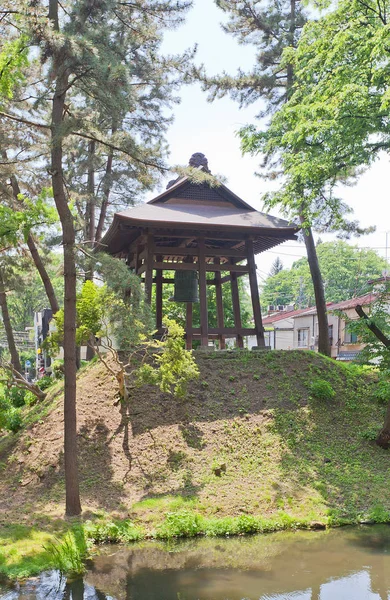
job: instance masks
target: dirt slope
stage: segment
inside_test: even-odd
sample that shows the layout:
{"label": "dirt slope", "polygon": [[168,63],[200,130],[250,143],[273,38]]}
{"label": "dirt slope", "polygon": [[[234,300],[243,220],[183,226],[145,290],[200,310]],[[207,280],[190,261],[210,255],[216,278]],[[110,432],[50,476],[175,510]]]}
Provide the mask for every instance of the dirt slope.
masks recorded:
{"label": "dirt slope", "polygon": [[[190,388],[185,400],[178,400],[149,387],[139,389],[127,407],[117,403],[114,381],[98,363],[80,376],[78,384],[78,415],[80,471],[83,509],[87,512],[101,510],[133,518],[153,527],[165,511],[183,505],[183,498],[206,515],[269,514],[282,510],[294,516],[320,520],[331,514],[341,515],[357,511],[366,516],[376,510],[390,510],[390,498],[386,491],[390,473],[389,454],[378,448],[368,439],[381,424],[385,408],[372,399],[372,384],[369,379],[350,373],[344,366],[310,353],[275,351],[258,355],[253,353],[197,356],[202,375]],[[62,397],[49,401],[49,413],[26,430],[1,442],[0,522],[32,522],[44,514],[49,518],[63,514],[64,487],[62,446],[63,442]],[[310,384],[316,377],[330,381],[336,392],[335,399],[328,401],[310,398]]]}

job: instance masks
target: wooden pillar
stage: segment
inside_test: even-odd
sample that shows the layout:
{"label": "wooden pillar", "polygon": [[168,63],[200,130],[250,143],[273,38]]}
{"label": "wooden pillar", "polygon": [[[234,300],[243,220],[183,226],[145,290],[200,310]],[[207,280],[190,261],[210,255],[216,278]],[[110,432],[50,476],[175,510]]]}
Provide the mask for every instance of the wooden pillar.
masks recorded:
{"label": "wooden pillar", "polygon": [[208,318],[207,295],[206,272],[206,268],[205,241],[204,237],[202,237],[198,239],[198,247],[199,251],[198,256],[199,278],[199,287],[200,309],[200,320],[201,342],[201,346],[208,347]]}
{"label": "wooden pillar", "polygon": [[261,311],[256,270],[256,266],[253,247],[253,241],[249,238],[246,242],[247,258],[249,269],[249,279],[254,320],[256,330],[257,344],[260,347],[265,347],[264,332]]}
{"label": "wooden pillar", "polygon": [[134,271],[137,275],[140,267],[140,258],[141,246],[139,242],[136,247],[136,250],[134,260]]}
{"label": "wooden pillar", "polygon": [[[156,279],[155,277],[156,285],[156,329],[159,330],[162,328],[162,319],[163,315],[162,304],[163,277],[163,273],[161,269],[157,269],[156,272]],[[157,255],[156,258],[157,262],[162,262],[163,258],[162,255]]]}
{"label": "wooden pillar", "polygon": [[[215,275],[216,297],[217,319],[217,327],[222,329],[224,326],[224,321],[223,300],[222,295],[221,272],[216,270]],[[223,334],[220,334],[218,337],[220,349],[225,349],[225,340]],[[220,258],[215,256],[214,261],[215,264],[220,264]]]}
{"label": "wooden pillar", "polygon": [[[237,273],[231,271],[231,287],[232,301],[234,320],[235,328],[239,331],[242,327],[239,296]],[[243,338],[241,334],[237,332],[236,338],[238,348],[243,348]],[[230,259],[231,264],[235,264],[235,259]]]}
{"label": "wooden pillar", "polygon": [[193,303],[189,302],[187,303],[186,304],[186,347],[187,351],[192,349],[193,336],[192,332],[193,320]]}
{"label": "wooden pillar", "polygon": [[145,289],[146,303],[151,304],[152,291],[153,277],[153,270],[154,248],[154,237],[152,233],[148,233],[146,239],[146,260],[145,283]]}

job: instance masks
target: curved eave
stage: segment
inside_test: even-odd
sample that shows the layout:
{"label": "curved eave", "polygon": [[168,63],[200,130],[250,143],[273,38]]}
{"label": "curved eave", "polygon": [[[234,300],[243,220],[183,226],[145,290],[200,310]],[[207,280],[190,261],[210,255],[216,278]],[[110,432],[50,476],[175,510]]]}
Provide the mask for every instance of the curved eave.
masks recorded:
{"label": "curved eave", "polygon": [[[296,235],[300,228],[295,226],[281,227],[263,227],[228,225],[224,225],[209,223],[208,224],[180,223],[176,221],[165,221],[159,224],[158,229],[171,230],[173,238],[176,231],[181,230],[209,232],[211,234],[205,236],[210,239],[216,233],[226,232],[227,234],[231,233],[242,234],[242,247],[244,247],[245,239],[249,237],[253,238],[254,252],[257,254],[265,251],[288,240],[296,240]],[[99,249],[107,252],[115,256],[126,256],[128,245],[140,235],[144,229],[157,229],[156,221],[138,220],[116,214],[112,224],[99,245]]]}

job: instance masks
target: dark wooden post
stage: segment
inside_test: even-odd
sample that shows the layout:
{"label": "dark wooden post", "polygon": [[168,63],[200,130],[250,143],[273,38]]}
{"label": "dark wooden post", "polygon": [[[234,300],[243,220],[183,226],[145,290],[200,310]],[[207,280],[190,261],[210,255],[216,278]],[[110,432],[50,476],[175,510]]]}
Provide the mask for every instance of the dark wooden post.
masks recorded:
{"label": "dark wooden post", "polygon": [[146,260],[145,283],[145,294],[147,303],[151,304],[152,291],[153,277],[153,270],[154,248],[154,237],[152,233],[148,233],[146,239]]}
{"label": "dark wooden post", "polygon": [[[216,297],[217,319],[217,327],[222,330],[224,326],[224,321],[223,300],[222,295],[221,272],[216,270],[215,275]],[[218,338],[219,342],[219,349],[225,349],[225,340],[223,334],[220,334]],[[216,264],[220,264],[220,258],[215,256],[214,263]]]}
{"label": "dark wooden post", "polygon": [[247,259],[249,268],[249,279],[254,320],[256,330],[257,344],[260,347],[265,347],[264,330],[262,320],[261,310],[256,271],[256,265],[254,256],[253,243],[252,239],[247,239],[246,242]]}
{"label": "dark wooden post", "polygon": [[201,346],[208,346],[208,318],[207,295],[206,273],[206,269],[205,240],[203,236],[198,239],[198,251],[199,283],[200,311],[200,320],[201,342]]}
{"label": "dark wooden post", "polygon": [[[231,287],[232,301],[234,320],[235,327],[238,331],[236,335],[237,346],[240,348],[243,348],[243,338],[241,334],[242,333],[238,333],[242,328],[239,295],[237,276],[237,273],[231,271]],[[235,264],[235,259],[230,259],[230,264]]]}
{"label": "dark wooden post", "polygon": [[187,351],[192,349],[193,336],[192,332],[193,316],[193,303],[189,302],[186,305],[186,347]]}
{"label": "dark wooden post", "polygon": [[[156,272],[156,280],[155,278],[156,284],[156,327],[157,331],[162,330],[162,315],[163,317],[162,306],[163,274],[162,270],[158,269]],[[163,259],[162,255],[156,255],[156,262],[162,262]]]}
{"label": "dark wooden post", "polygon": [[134,258],[134,270],[135,274],[138,274],[140,266],[140,258],[141,246],[139,242],[136,247],[136,250]]}

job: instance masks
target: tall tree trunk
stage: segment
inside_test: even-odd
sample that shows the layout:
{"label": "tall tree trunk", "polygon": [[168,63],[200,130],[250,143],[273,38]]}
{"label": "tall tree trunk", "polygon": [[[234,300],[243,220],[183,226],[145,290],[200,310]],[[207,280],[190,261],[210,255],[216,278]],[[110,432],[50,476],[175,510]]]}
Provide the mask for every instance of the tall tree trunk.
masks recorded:
{"label": "tall tree trunk", "polygon": [[[331,355],[327,314],[324,288],[315,245],[311,227],[306,227],[303,232],[310,271],[314,288],[315,300],[318,322],[318,351],[327,356]],[[295,45],[296,19],[296,0],[290,0],[290,43],[293,48]],[[287,101],[293,85],[293,64],[287,64]],[[305,223],[305,216],[301,211],[299,218],[302,225]]]}
{"label": "tall tree trunk", "polygon": [[[81,513],[81,507],[79,489],[77,451],[76,392],[76,272],[75,249],[75,231],[73,217],[67,202],[63,180],[63,168],[62,164],[63,150],[63,136],[62,131],[65,99],[69,78],[66,63],[65,53],[59,50],[53,62],[53,75],[55,79],[55,91],[52,104],[51,137],[51,168],[53,193],[62,228],[62,237],[64,261],[64,372],[65,379],[64,390],[64,448],[66,499],[66,515],[77,515]],[[50,0],[50,13],[53,24],[58,30],[58,0]]]}
{"label": "tall tree trunk", "polygon": [[[313,284],[314,290],[318,322],[318,351],[322,354],[329,356],[331,355],[326,305],[324,289],[323,283],[316,250],[313,236],[311,228],[305,228],[303,231],[309,266]],[[305,219],[302,213],[299,216],[301,224],[304,224]]]}
{"label": "tall tree trunk", "polygon": [[0,266],[0,305],[2,313],[3,323],[6,334],[8,347],[11,355],[11,362],[15,370],[22,375],[23,375],[22,367],[20,361],[19,355],[16,347],[11,323],[8,308],[5,286],[2,269]]}
{"label": "tall tree trunk", "polygon": [[[30,232],[27,239],[27,245],[30,251],[32,258],[40,276],[45,289],[46,294],[49,301],[51,309],[54,315],[59,309],[59,307],[55,292],[49,276],[41,258],[39,255],[34,239]],[[13,175],[11,175],[10,180],[12,190],[15,203],[19,203],[18,197],[21,192],[17,178]],[[7,160],[7,153],[2,150],[2,156]]]}
{"label": "tall tree trunk", "polygon": [[[113,151],[110,152],[107,158],[106,168],[104,177],[103,188],[103,198],[98,222],[95,235],[95,244],[100,243],[102,236],[103,232],[109,203],[109,199],[111,188],[112,162],[113,164]],[[116,129],[113,126],[112,133],[114,133]]]}
{"label": "tall tree trunk", "polygon": [[[295,47],[296,18],[296,0],[290,0],[290,13],[289,42],[291,47]],[[290,63],[288,63],[286,68],[287,72],[286,100],[288,100],[292,90],[293,82],[293,65]]]}
{"label": "tall tree trunk", "polygon": [[[88,145],[88,179],[87,183],[88,199],[86,214],[86,239],[89,243],[89,247],[92,252],[95,245],[95,215],[96,209],[95,186],[95,169],[94,165],[95,151],[95,141],[90,141]],[[93,271],[94,269],[93,260],[87,258],[85,274],[85,281],[89,280],[93,281]],[[95,354],[93,346],[87,343],[86,354],[86,360],[91,361]],[[80,368],[81,350],[79,347],[76,359],[77,368]]]}
{"label": "tall tree trunk", "polygon": [[57,313],[59,309],[59,306],[54,289],[47,271],[40,256],[33,237],[30,232],[27,239],[27,245],[29,249],[35,265],[38,271],[45,289],[45,290],[53,315]]}

